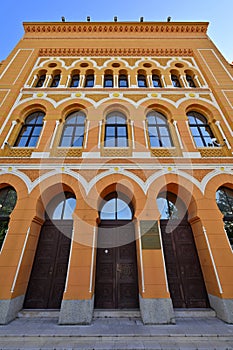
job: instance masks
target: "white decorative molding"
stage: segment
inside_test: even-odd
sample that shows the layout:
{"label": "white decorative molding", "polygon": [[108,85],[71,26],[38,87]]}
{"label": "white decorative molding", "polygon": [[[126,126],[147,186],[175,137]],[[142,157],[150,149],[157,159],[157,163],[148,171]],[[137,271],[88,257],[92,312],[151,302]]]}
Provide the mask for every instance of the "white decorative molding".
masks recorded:
{"label": "white decorative molding", "polygon": [[201,158],[201,156],[200,152],[181,152],[183,153],[183,157],[186,158]]}
{"label": "white decorative molding", "polygon": [[17,267],[14,279],[12,285],[11,289],[11,293],[15,292],[14,291],[18,276],[20,268],[24,254],[26,247],[26,246],[30,232],[30,226],[27,231],[26,237],[25,238],[23,247],[21,253],[19,261]]}
{"label": "white decorative molding", "polygon": [[223,294],[223,292],[220,280],[218,274],[215,262],[213,256],[210,245],[206,230],[204,226],[203,227],[203,231],[207,245],[211,260],[214,271],[216,278],[220,294]]}
{"label": "white decorative molding", "polygon": [[64,293],[66,293],[67,292],[68,282],[70,272],[71,258],[73,251],[74,234],[74,226],[72,229],[71,239],[71,243],[69,255],[68,267],[67,268],[66,280],[65,284]]}
{"label": "white decorative molding", "polygon": [[140,224],[138,220],[137,222],[138,235],[139,249],[140,266],[141,274],[142,291],[142,293],[145,293],[145,289],[144,272],[144,268],[143,261],[142,250],[141,235]]}
{"label": "white decorative molding", "polygon": [[60,121],[58,120],[56,120],[55,129],[54,130],[50,144],[50,149],[52,149],[56,135],[58,127],[60,123]]}
{"label": "white decorative molding", "polygon": [[[225,141],[226,144],[228,149],[231,149],[231,147],[226,137],[225,133],[224,133],[222,128],[220,124],[220,121],[216,121],[215,123],[217,126],[222,136],[224,141]],[[220,143],[221,145],[221,142]]]}
{"label": "white decorative molding", "polygon": [[1,147],[1,149],[4,149],[5,145],[6,145],[11,134],[15,126],[16,124],[17,126],[17,121],[12,121],[12,124],[8,133]]}
{"label": "white decorative molding", "polygon": [[94,268],[94,261],[96,245],[96,226],[94,226],[93,229],[93,233],[92,250],[91,262],[90,269],[90,276],[89,289],[89,293],[92,293],[93,280]]}
{"label": "white decorative molding", "polygon": [[177,121],[173,121],[173,123],[177,136],[179,144],[181,149],[183,149],[183,145],[180,134],[177,124]]}
{"label": "white decorative molding", "polygon": [[32,152],[31,157],[32,158],[49,158],[50,156],[50,152]]}

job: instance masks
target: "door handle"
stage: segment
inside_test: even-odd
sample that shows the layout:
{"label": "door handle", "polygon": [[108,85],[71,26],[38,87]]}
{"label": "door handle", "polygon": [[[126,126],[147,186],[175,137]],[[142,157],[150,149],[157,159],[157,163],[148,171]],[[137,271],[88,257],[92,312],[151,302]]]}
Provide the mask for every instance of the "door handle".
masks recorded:
{"label": "door handle", "polygon": [[117,272],[121,272],[122,271],[120,267],[120,264],[117,263]]}
{"label": "door handle", "polygon": [[52,275],[53,271],[53,267],[51,266],[50,265],[49,271],[49,275]]}

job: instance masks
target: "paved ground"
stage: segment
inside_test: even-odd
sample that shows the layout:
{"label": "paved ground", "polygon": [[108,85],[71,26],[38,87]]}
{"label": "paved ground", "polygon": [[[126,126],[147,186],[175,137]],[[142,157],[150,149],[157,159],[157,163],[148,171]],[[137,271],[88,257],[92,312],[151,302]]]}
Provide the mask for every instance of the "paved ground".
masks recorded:
{"label": "paved ground", "polygon": [[50,318],[19,318],[5,326],[0,326],[0,349],[50,349],[65,350],[78,349],[82,350],[86,349],[90,350],[113,349],[125,350],[132,349],[142,350],[172,349],[191,350],[196,349],[207,350],[211,350],[215,349],[220,350],[233,350],[233,326],[225,323],[215,318],[182,318],[176,320],[176,325],[143,325],[139,318],[124,318],[120,319],[112,318],[97,319],[93,321],[91,325],[83,326],[61,326],[57,324],[57,318]]}

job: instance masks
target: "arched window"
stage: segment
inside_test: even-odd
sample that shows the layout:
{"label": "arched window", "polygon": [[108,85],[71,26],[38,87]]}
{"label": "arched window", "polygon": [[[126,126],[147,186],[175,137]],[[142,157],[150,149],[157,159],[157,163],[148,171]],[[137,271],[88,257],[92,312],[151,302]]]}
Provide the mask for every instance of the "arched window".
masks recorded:
{"label": "arched window", "polygon": [[186,79],[189,86],[189,87],[194,88],[196,88],[196,86],[192,77],[190,76],[192,75],[186,74]]}
{"label": "arched window", "polygon": [[60,78],[61,78],[60,74],[56,74],[56,76],[55,74],[52,80],[52,82],[50,86],[51,87],[58,87],[58,86],[60,82]]}
{"label": "arched window", "polygon": [[106,74],[104,77],[104,87],[107,88],[112,88],[114,84],[113,83],[113,75],[111,74]]}
{"label": "arched window", "polygon": [[153,87],[157,88],[161,88],[162,86],[161,81],[159,75],[155,74],[153,74],[152,77]]}
{"label": "arched window", "polygon": [[133,215],[131,203],[128,203],[128,198],[122,194],[115,192],[113,192],[108,196],[104,199],[100,212],[100,219],[103,220],[132,220]]}
{"label": "arched window", "polygon": [[128,86],[128,78],[126,74],[120,74],[119,77],[119,87],[122,88],[127,88]]}
{"label": "arched window", "polygon": [[226,187],[220,187],[216,193],[216,201],[218,206],[220,210],[224,216],[223,220],[224,220],[225,229],[229,239],[232,248],[233,250],[233,190]]}
{"label": "arched window", "polygon": [[43,87],[44,83],[45,83],[46,75],[47,74],[44,74],[40,75],[35,87],[37,88],[42,87]]}
{"label": "arched window", "polygon": [[86,115],[81,111],[77,111],[72,113],[67,117],[64,125],[62,134],[59,146],[62,147],[82,147],[84,138],[85,124]]}
{"label": "arched window", "polygon": [[187,213],[187,210],[183,202],[174,194],[170,192],[164,192],[160,193],[156,201],[161,216],[160,219],[161,220],[176,219],[180,219],[184,218]]}
{"label": "arched window", "polygon": [[16,191],[10,186],[9,186],[0,190],[0,249],[2,245],[6,234],[8,229],[9,217],[14,208],[16,204],[17,196]]}
{"label": "arched window", "polygon": [[112,112],[107,116],[106,120],[105,129],[105,133],[104,146],[107,147],[127,147],[128,145],[128,134],[127,127],[126,118],[122,113],[118,112]]}
{"label": "arched window", "polygon": [[146,88],[147,86],[146,75],[142,74],[138,74],[137,79],[138,83],[138,87],[142,88]]}
{"label": "arched window", "polygon": [[199,113],[194,111],[190,111],[187,115],[189,120],[189,126],[196,145],[198,147],[209,147],[214,146],[213,140],[214,136],[210,127],[206,119],[203,115]]}
{"label": "arched window", "polygon": [[74,211],[76,204],[76,200],[73,194],[69,192],[65,192],[60,195],[57,196],[49,205],[47,209],[46,214],[51,220],[72,220],[72,215]]}
{"label": "arched window", "polygon": [[150,145],[152,147],[172,147],[173,145],[166,117],[162,114],[156,111],[152,111],[147,114],[148,132],[149,133]]}
{"label": "arched window", "polygon": [[21,129],[20,133],[14,145],[14,146],[19,147],[35,147],[37,144],[43,125],[43,120],[45,115],[43,112],[39,111],[35,112],[28,116],[25,120],[25,122]]}
{"label": "arched window", "polygon": [[86,88],[90,88],[94,87],[94,74],[88,74],[86,77],[85,82],[85,86]]}
{"label": "arched window", "polygon": [[78,87],[80,82],[80,76],[79,74],[76,74],[72,75],[70,86],[71,87]]}
{"label": "arched window", "polygon": [[176,87],[181,88],[181,86],[178,76],[174,74],[171,74],[171,78],[173,87]]}

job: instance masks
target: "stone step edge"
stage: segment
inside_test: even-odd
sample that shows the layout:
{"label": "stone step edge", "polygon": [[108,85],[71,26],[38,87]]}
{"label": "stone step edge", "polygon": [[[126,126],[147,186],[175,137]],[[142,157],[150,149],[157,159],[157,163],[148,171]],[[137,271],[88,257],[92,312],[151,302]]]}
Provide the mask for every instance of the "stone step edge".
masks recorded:
{"label": "stone step edge", "polygon": [[203,318],[216,317],[216,313],[214,310],[210,309],[176,309],[174,310],[175,318],[188,318],[199,317]]}
{"label": "stone step edge", "polygon": [[93,317],[94,319],[101,318],[141,318],[141,315],[139,310],[94,310]]}

